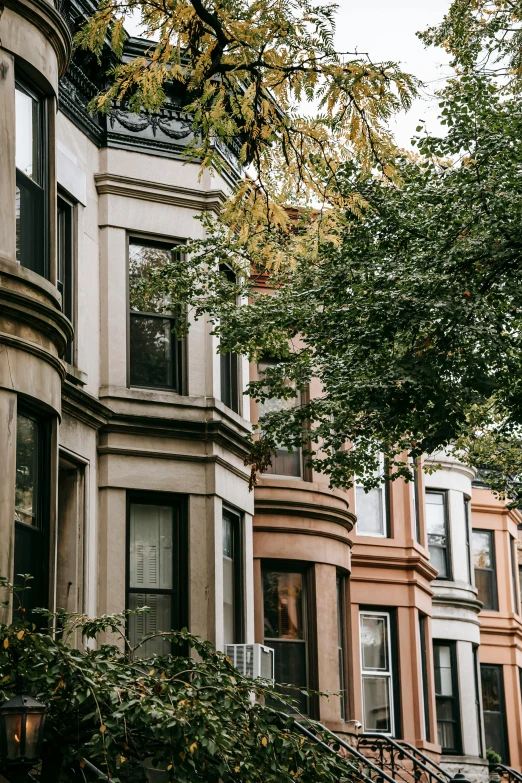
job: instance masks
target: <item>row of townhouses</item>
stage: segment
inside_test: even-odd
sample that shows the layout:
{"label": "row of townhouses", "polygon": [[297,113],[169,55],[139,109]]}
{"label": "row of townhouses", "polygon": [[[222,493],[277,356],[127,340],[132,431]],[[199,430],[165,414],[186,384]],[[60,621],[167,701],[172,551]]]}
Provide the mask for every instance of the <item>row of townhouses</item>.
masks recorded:
{"label": "row of townhouses", "polygon": [[[130,621],[129,635],[135,641],[152,630],[186,627],[218,646],[261,643],[274,650],[275,680],[295,684],[300,710],[372,756],[371,733],[408,743],[409,753],[440,764],[440,775],[462,771],[470,780],[488,780],[486,749],[493,748],[512,769],[522,770],[522,619],[518,541],[519,514],[495,499],[473,472],[446,454],[435,458],[441,469],[368,492],[331,490],[327,478],[305,467],[299,453],[279,450],[251,493],[244,438],[263,410],[242,393],[248,381],[264,370],[230,356],[220,356],[208,322],[196,321],[181,342],[171,331],[177,315],[165,313],[158,302],[140,299],[139,280],[203,230],[195,217],[207,210],[217,212],[240,173],[234,146],[219,148],[227,166],[222,175],[198,177],[198,166],[182,160],[192,130],[173,91],[158,115],[132,114],[116,103],[105,117],[91,116],[86,107],[101,85],[112,54],[100,65],[87,53],[71,53],[71,33],[93,8],[93,0],[3,0],[0,21],[0,575],[33,574],[29,603],[96,615],[147,605],[151,611]],[[123,58],[144,54],[148,42],[128,37]],[[298,691],[304,686],[341,695],[312,698]],[[150,642],[147,654],[166,652],[159,642]]]}

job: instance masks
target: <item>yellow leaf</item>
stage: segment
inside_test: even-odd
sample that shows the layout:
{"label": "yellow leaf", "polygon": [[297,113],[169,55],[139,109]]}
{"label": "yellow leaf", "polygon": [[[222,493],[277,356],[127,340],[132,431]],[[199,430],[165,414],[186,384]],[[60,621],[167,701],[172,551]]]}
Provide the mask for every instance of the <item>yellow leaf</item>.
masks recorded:
{"label": "yellow leaf", "polygon": [[106,729],[107,728],[105,724],[102,724],[100,727],[100,733],[105,733]]}
{"label": "yellow leaf", "polygon": [[82,759],[79,764],[81,768],[84,768],[85,766],[85,759]]}
{"label": "yellow leaf", "polygon": [[172,763],[168,765],[167,770],[168,771],[169,771],[173,768],[173,764]]}
{"label": "yellow leaf", "polygon": [[155,673],[155,669],[153,668],[149,671],[149,675],[151,676]]}
{"label": "yellow leaf", "polygon": [[166,678],[165,672],[161,672],[160,679],[163,680]]}
{"label": "yellow leaf", "polygon": [[24,630],[20,630],[17,635],[17,639],[20,640],[23,638],[25,632]]}
{"label": "yellow leaf", "polygon": [[122,755],[120,755],[120,762],[123,763],[126,761],[126,757]]}
{"label": "yellow leaf", "polygon": [[3,643],[4,649],[7,649],[9,646],[9,642],[8,638],[5,638]]}
{"label": "yellow leaf", "polygon": [[238,766],[237,765],[234,769],[234,772],[237,773],[240,771],[240,767]]}
{"label": "yellow leaf", "polygon": [[184,752],[180,752],[179,755],[183,762],[185,759],[185,754]]}
{"label": "yellow leaf", "polygon": [[10,675],[6,675],[2,678],[1,682],[5,682],[9,680],[10,679]]}
{"label": "yellow leaf", "polygon": [[189,748],[189,752],[190,752],[192,756],[197,747],[197,742],[195,742],[191,744]]}
{"label": "yellow leaf", "polygon": [[266,747],[268,743],[268,741],[266,737],[263,737],[261,741],[263,746]]}

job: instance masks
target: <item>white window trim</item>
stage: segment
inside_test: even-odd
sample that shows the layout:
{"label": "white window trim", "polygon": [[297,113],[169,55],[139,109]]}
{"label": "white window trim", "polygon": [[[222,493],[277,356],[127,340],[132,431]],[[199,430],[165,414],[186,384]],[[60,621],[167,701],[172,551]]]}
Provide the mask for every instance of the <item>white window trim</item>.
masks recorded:
{"label": "white window trim", "polygon": [[[369,731],[392,737],[395,735],[395,719],[393,670],[392,663],[391,634],[391,617],[389,612],[370,610],[359,610],[359,629],[361,677],[362,715],[363,731]],[[390,710],[390,732],[380,732],[374,729],[369,729],[364,725],[366,713],[364,699],[364,691],[363,682],[365,676],[386,676],[388,679],[388,690]],[[386,618],[387,641],[388,663],[388,670],[383,670],[377,669],[367,670],[363,668],[362,621],[363,616],[373,616]]]}

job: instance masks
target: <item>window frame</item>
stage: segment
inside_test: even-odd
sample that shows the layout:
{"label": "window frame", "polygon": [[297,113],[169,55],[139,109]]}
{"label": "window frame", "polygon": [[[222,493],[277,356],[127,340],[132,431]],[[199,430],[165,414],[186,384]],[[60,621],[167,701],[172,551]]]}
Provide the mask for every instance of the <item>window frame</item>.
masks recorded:
{"label": "window frame", "polygon": [[[75,253],[76,223],[75,216],[77,204],[59,191],[57,195],[56,247],[57,255],[57,287],[62,297],[62,312],[69,320],[76,332],[76,272]],[[65,262],[66,269],[65,274],[65,280],[60,280],[60,208],[65,215],[65,251],[66,255]],[[66,362],[73,366],[75,365],[75,338],[66,347],[63,358]]]}
{"label": "window frame", "polygon": [[[361,685],[362,709],[363,732],[377,733],[390,737],[396,737],[399,724],[398,715],[398,705],[396,701],[399,693],[398,686],[398,668],[392,648],[392,637],[398,656],[398,647],[396,643],[392,612],[390,610],[370,609],[359,607],[359,616],[358,620]],[[364,695],[364,677],[386,676],[388,680],[388,688],[390,723],[390,731],[386,732],[375,729],[366,729],[364,722],[366,713]],[[374,616],[386,618],[388,666],[387,670],[374,669],[370,670],[364,668],[364,660],[362,638],[362,616]]]}
{"label": "window frame", "polygon": [[476,587],[476,580],[475,573],[477,570],[481,571],[485,571],[491,574],[492,602],[492,606],[490,607],[483,604],[481,611],[499,611],[498,597],[497,576],[496,560],[495,539],[494,530],[479,528],[473,528],[472,533],[472,549],[473,547],[473,534],[478,533],[487,533],[490,541],[490,558],[492,565],[490,568],[486,568],[474,566],[474,582]]}
{"label": "window frame", "polygon": [[[261,475],[264,476],[276,476],[281,478],[299,481],[305,480],[305,466],[303,456],[303,450],[301,446],[293,448],[292,453],[298,455],[299,469],[299,475],[294,475],[286,473],[279,473],[275,468],[274,461],[278,459],[276,452],[271,452],[271,462]],[[259,366],[261,363],[278,365],[283,361],[270,357],[263,357],[257,363],[256,367],[258,379],[261,379],[261,374],[259,370]],[[296,390],[297,392],[295,399],[296,401],[294,407],[299,407],[303,399],[303,392]],[[257,417],[259,423],[259,402],[256,403],[258,416]],[[289,456],[291,451],[286,450]]]}
{"label": "window frame", "polygon": [[[151,492],[136,490],[126,490],[126,526],[125,549],[125,609],[130,610],[130,593],[141,593],[168,594],[172,596],[171,621],[172,629],[179,630],[189,625],[188,607],[189,591],[188,566],[188,520],[187,497],[173,493]],[[173,539],[177,543],[173,550],[173,575],[172,586],[171,590],[148,588],[143,589],[130,587],[130,541],[131,509],[132,505],[146,505],[169,506],[173,507]],[[129,621],[127,617],[126,628],[126,633],[129,634]],[[176,644],[176,650],[180,651],[183,647]]]}
{"label": "window frame", "polygon": [[[453,720],[455,728],[455,746],[451,748],[447,747],[441,745],[442,755],[462,755],[462,723],[460,696],[457,665],[458,663],[456,644],[456,640],[440,639],[433,639],[434,661],[434,672],[436,667],[435,647],[448,647],[450,651],[451,679],[453,692],[451,696],[445,696],[436,692],[436,678],[435,681],[435,695],[436,705],[441,700],[451,699]],[[438,727],[439,719],[437,714],[437,741],[438,739]]]}
{"label": "window frame", "polygon": [[472,556],[471,525],[471,499],[465,495],[463,495],[466,542],[466,548],[468,572],[469,584],[474,585],[474,570]]}
{"label": "window frame", "polygon": [[[15,166],[16,184],[18,188],[20,183],[31,191],[38,187],[41,191],[42,207],[39,215],[26,233],[32,235],[33,241],[37,244],[40,239],[42,256],[40,265],[38,261],[38,253],[33,251],[31,255],[30,264],[23,264],[22,259],[22,254],[20,250],[20,259],[16,259],[20,265],[49,280],[50,274],[50,188],[51,181],[50,172],[50,121],[49,101],[46,95],[34,85],[32,80],[17,68],[15,75],[15,88],[28,96],[38,104],[38,127],[37,148],[40,184],[29,177]],[[15,124],[16,122],[16,108],[15,110]]]}
{"label": "window frame", "polygon": [[[314,583],[313,574],[313,566],[309,563],[304,563],[300,561],[264,559],[261,562],[261,591],[263,612],[262,614],[263,642],[266,646],[271,647],[270,641],[288,643],[301,642],[305,647],[305,665],[306,683],[305,688],[312,689],[316,688],[315,663],[315,652],[313,648],[317,641],[314,631],[313,618],[314,599],[313,590]],[[265,636],[265,628],[264,624],[265,610],[264,575],[266,571],[271,572],[302,574],[302,584],[303,640],[291,640]],[[306,697],[307,705],[306,713],[309,717],[313,717],[317,711],[316,699],[310,695]]]}
{"label": "window frame", "polygon": [[[241,396],[242,384],[241,367],[240,356],[233,352],[219,353],[220,369],[220,400],[227,407],[234,412],[240,415],[242,414],[241,406],[242,394]],[[237,277],[235,272],[231,266],[225,262],[219,263],[219,270],[227,279],[232,284],[236,283]]]}
{"label": "window frame", "polygon": [[[381,497],[380,502],[382,513],[382,523],[383,533],[374,533],[359,530],[359,522],[357,514],[357,487],[362,488],[362,486],[357,480],[355,476],[354,489],[354,512],[356,516],[356,522],[355,527],[356,535],[384,539],[391,538],[391,516],[390,512],[391,500],[391,491],[390,482],[387,480],[375,489],[380,490]],[[382,454],[379,460],[379,473],[383,475],[388,474],[388,468],[387,461]]]}
{"label": "window frame", "polygon": [[416,542],[422,545],[421,520],[420,511],[420,505],[422,501],[420,490],[419,471],[422,470],[422,462],[418,457],[412,460],[413,477],[412,486],[412,496],[414,516],[414,530]]}
{"label": "window frame", "polygon": [[478,739],[479,755],[482,759],[484,752],[483,725],[481,694],[480,665],[479,656],[479,644],[473,644],[472,649],[474,673],[475,701]]}
{"label": "window frame", "polygon": [[[453,571],[452,556],[449,513],[448,490],[430,487],[426,487],[424,500],[426,504],[426,496],[429,494],[438,494],[443,496],[444,500],[443,504],[444,512],[444,522],[446,543],[445,547],[438,546],[434,547],[445,551],[446,575],[437,574],[435,579],[443,581],[453,581]],[[428,522],[426,513],[426,538],[428,553],[430,550]]]}
{"label": "window frame", "polygon": [[[244,519],[242,514],[227,505],[223,504],[222,511],[222,520],[226,517],[232,522],[233,536],[233,587],[234,595],[233,640],[229,640],[223,639],[224,644],[237,644],[244,643],[245,639],[245,594],[244,575],[245,571],[244,566]],[[222,557],[225,557],[224,552],[222,552]]]}
{"label": "window frame", "polygon": [[[507,727],[507,718],[505,694],[504,667],[502,664],[491,664],[486,663],[480,664],[481,682],[482,693],[483,692],[482,683],[482,673],[484,669],[495,669],[497,674],[499,686],[499,699],[501,708],[498,712],[484,709],[484,700],[482,703],[482,711],[484,723],[484,731],[486,726],[485,715],[487,713],[495,715],[500,714],[501,717],[502,731],[505,748],[506,753],[502,757],[502,764],[509,766],[510,762],[510,754],[509,739]],[[486,747],[488,744],[487,737],[486,739]]]}
{"label": "window frame", "polygon": [[515,538],[509,534],[510,556],[510,564],[512,580],[513,600],[513,610],[515,614],[520,615],[520,599],[517,588],[517,580],[516,573],[517,575],[516,556],[516,538]]}
{"label": "window frame", "polygon": [[349,648],[347,644],[346,609],[347,605],[346,594],[346,577],[342,572],[338,571],[336,575],[337,601],[337,617],[338,655],[340,703],[340,713],[342,721],[346,721],[348,716],[348,659],[347,651]]}
{"label": "window frame", "polygon": [[156,318],[163,321],[168,320],[172,325],[181,321],[183,317],[182,313],[171,312],[161,313],[151,313],[143,311],[133,311],[131,307],[130,248],[132,244],[144,247],[149,247],[171,251],[174,247],[178,247],[182,250],[185,244],[182,240],[128,231],[126,239],[126,288],[127,328],[127,389],[141,389],[161,391],[181,395],[185,393],[185,385],[186,341],[178,338],[170,330],[171,340],[172,366],[177,381],[171,385],[136,384],[131,382],[131,356],[132,352],[131,325],[132,318]]}

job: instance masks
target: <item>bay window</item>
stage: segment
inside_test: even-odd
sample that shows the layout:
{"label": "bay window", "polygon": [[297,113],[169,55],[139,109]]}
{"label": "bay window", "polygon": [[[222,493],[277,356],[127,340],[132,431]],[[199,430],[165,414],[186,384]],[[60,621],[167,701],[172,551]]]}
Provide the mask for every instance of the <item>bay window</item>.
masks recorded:
{"label": "bay window", "polygon": [[181,252],[181,248],[142,239],[131,238],[129,244],[129,292],[130,296],[129,331],[129,386],[152,388],[163,388],[181,393],[182,344],[173,332],[178,319],[177,313],[170,311],[168,301],[163,295],[149,289],[150,280],[158,274],[163,266],[172,260],[173,255]]}
{"label": "bay window", "polygon": [[15,154],[16,176],[15,210],[16,224],[16,260],[23,266],[45,277],[49,276],[48,261],[48,122],[45,100],[35,91],[17,80],[15,92]]}
{"label": "bay window", "polygon": [[279,568],[263,568],[264,643],[275,650],[275,682],[294,685],[295,689],[282,691],[296,701],[299,711],[305,714],[308,710],[308,697],[298,689],[308,688],[308,648],[306,589],[306,574],[299,571],[284,570]]}
{"label": "bay window", "polygon": [[390,614],[386,612],[363,610],[359,614],[360,635],[363,708],[363,724],[365,732],[378,732],[390,735],[395,733],[393,681]]}
{"label": "bay window", "polygon": [[447,495],[446,491],[426,490],[425,497],[425,508],[428,545],[431,562],[438,571],[437,579],[451,579],[447,510]]}
{"label": "bay window", "polygon": [[149,611],[129,616],[128,634],[132,646],[140,645],[137,654],[141,657],[171,653],[171,643],[159,636],[141,644],[149,634],[178,630],[185,624],[185,604],[186,588],[184,571],[187,555],[180,515],[180,504],[173,500],[143,496],[131,496],[128,512],[128,531],[127,608],[131,610],[148,607]]}

